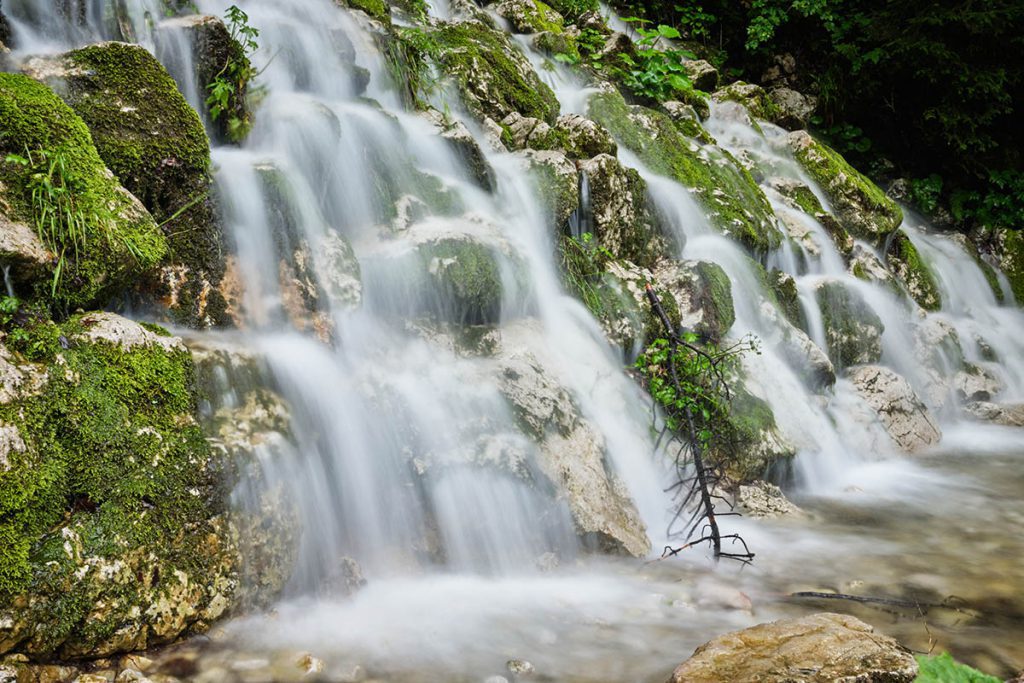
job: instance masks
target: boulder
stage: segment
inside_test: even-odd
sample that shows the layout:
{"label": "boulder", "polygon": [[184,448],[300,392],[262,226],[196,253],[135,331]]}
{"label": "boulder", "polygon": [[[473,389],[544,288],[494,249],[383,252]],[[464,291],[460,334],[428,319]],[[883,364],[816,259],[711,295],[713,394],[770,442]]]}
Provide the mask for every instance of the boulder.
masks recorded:
{"label": "boulder", "polygon": [[550,220],[551,231],[556,234],[563,229],[573,212],[577,210],[580,204],[579,174],[575,165],[563,153],[555,151],[545,151],[525,150],[519,153],[535,182]]}
{"label": "boulder", "polygon": [[763,481],[755,481],[748,485],[739,485],[736,494],[736,502],[746,516],[758,518],[773,518],[783,516],[801,516],[805,514],[800,508],[787,499],[781,489],[776,485]]}
{"label": "boulder", "polygon": [[924,260],[910,238],[902,231],[898,231],[887,244],[886,258],[889,268],[915,302],[927,311],[935,311],[941,308],[942,300],[937,281],[929,266]]}
{"label": "boulder", "polygon": [[774,302],[764,299],[761,306],[761,315],[768,322],[773,333],[764,338],[764,342],[774,346],[777,351],[800,376],[812,391],[821,391],[834,385],[836,378],[835,368],[828,356],[802,329],[794,325],[788,316],[784,315]]}
{"label": "boulder", "polygon": [[[38,245],[33,246],[25,230],[14,227],[4,231],[7,244],[20,243],[21,254],[6,261],[14,268],[13,281],[24,283],[16,292],[22,297],[40,296],[70,310],[104,304],[152,269],[163,259],[167,251],[166,239],[145,207],[117,182],[97,152],[88,128],[79,116],[46,86],[22,74],[0,74],[0,117],[6,126],[0,143],[0,177],[0,212],[4,217],[4,225],[34,226],[36,212],[43,209],[63,215],[70,211],[83,234],[80,243],[72,243],[64,226],[59,235],[42,245],[52,252],[64,251],[63,259],[50,259],[43,269]],[[50,173],[51,164],[58,164],[52,182],[73,188],[74,208],[60,204],[69,200],[51,196],[41,208],[33,198],[31,184],[35,173]]]}
{"label": "boulder", "polygon": [[598,243],[616,257],[630,260],[642,266],[651,265],[667,251],[666,240],[659,233],[649,210],[645,182],[636,170],[624,166],[614,157],[606,153],[579,163],[579,170],[587,176],[590,192],[590,214]]}
{"label": "boulder", "polygon": [[903,218],[902,211],[894,201],[887,197],[883,191],[869,179],[851,167],[841,155],[814,138],[807,131],[796,131],[789,134],[788,143],[796,158],[827,195],[840,223],[851,235],[879,245],[900,226]]}
{"label": "boulder", "polygon": [[719,72],[715,67],[705,60],[691,60],[684,63],[684,67],[693,87],[700,91],[711,92],[717,88],[719,80]]}
{"label": "boulder", "polygon": [[30,75],[45,81],[78,113],[89,128],[98,153],[126,188],[137,197],[163,228],[171,256],[163,269],[175,271],[174,279],[157,274],[150,285],[153,295],[170,308],[174,321],[196,327],[222,323],[224,303],[216,290],[224,273],[224,240],[211,196],[209,141],[199,118],[180,93],[174,81],[160,63],[141,46],[118,43],[102,43],[54,57],[34,57],[22,67]]}
{"label": "boulder", "polygon": [[965,404],[965,411],[971,416],[979,420],[1005,426],[1024,427],[1024,403],[1008,404],[1001,404],[982,401]]}
{"label": "boulder", "polygon": [[41,386],[23,383],[0,409],[6,464],[0,476],[0,538],[4,539],[0,568],[0,654],[17,651],[37,660],[93,658],[159,646],[189,633],[202,632],[241,601],[239,528],[228,511],[228,464],[221,450],[212,447],[200,429],[194,362],[181,340],[154,326],[144,326],[107,312],[75,315],[60,326],[42,321],[26,332],[47,345],[34,344],[33,374],[46,376]]}
{"label": "boulder", "polygon": [[570,158],[589,159],[604,154],[615,156],[617,152],[617,145],[606,129],[599,124],[579,114],[566,114],[558,117],[555,128],[563,136],[563,147]]}
{"label": "boulder", "polygon": [[644,557],[650,548],[644,525],[623,483],[610,473],[605,458],[605,445],[599,432],[584,419],[568,391],[558,384],[554,374],[529,352],[506,351],[499,361],[499,386],[525,434],[538,444],[540,468],[567,503],[579,535],[587,542],[606,552],[624,553],[638,557]]}
{"label": "boulder", "polygon": [[564,136],[560,135],[553,127],[539,119],[523,116],[517,112],[512,112],[500,122],[503,131],[502,142],[511,150],[531,149],[540,151],[549,150],[558,150],[562,152]]}
{"label": "boulder", "polygon": [[500,122],[513,112],[553,124],[559,112],[559,104],[552,90],[537,76],[529,62],[513,45],[505,33],[473,20],[454,24],[442,24],[429,33],[432,45],[429,57],[435,61],[444,73],[452,78],[470,112],[482,120],[487,118]]}
{"label": "boulder", "polygon": [[985,239],[984,250],[991,254],[992,259],[1007,278],[1014,298],[1018,305],[1024,305],[1024,234],[1019,230],[999,229],[994,231]]}
{"label": "boulder", "polygon": [[564,33],[564,21],[562,16],[555,10],[540,0],[502,0],[493,8],[496,13],[507,20],[511,24],[514,31],[518,33],[538,33],[547,31],[557,33]]}
{"label": "boulder", "polygon": [[[841,254],[848,257],[854,248],[854,241],[835,217],[824,209],[819,199],[808,186],[798,181],[787,178],[775,178],[770,181],[770,186],[785,198],[786,202],[792,207],[798,209],[818,221],[831,238],[833,243]],[[802,242],[795,234],[790,230],[790,235]],[[820,250],[820,245],[813,245],[814,250]]]}
{"label": "boulder", "polygon": [[673,325],[679,325],[679,312],[674,295],[658,283],[652,271],[622,259],[607,262],[602,280],[594,287],[598,301],[587,305],[601,324],[606,336],[612,344],[624,350],[628,355],[632,355],[638,347],[666,334],[663,324],[653,312],[645,292],[646,285],[650,283],[654,285],[661,304]]}
{"label": "boulder", "polygon": [[712,101],[719,102],[733,101],[743,105],[754,119],[773,121],[778,112],[776,105],[761,86],[740,81],[736,81],[712,93]]}
{"label": "boulder", "polygon": [[881,284],[897,294],[900,290],[899,285],[893,275],[873,251],[862,243],[855,243],[849,255],[848,273],[861,280]]}
{"label": "boulder", "polygon": [[881,356],[881,338],[884,327],[879,317],[856,290],[839,281],[827,280],[817,284],[815,294],[822,316],[829,357],[838,368],[877,362]]}
{"label": "boulder", "polygon": [[636,154],[651,171],[675,179],[690,191],[708,213],[713,226],[737,240],[754,253],[764,254],[780,246],[783,240],[767,198],[747,170],[738,165],[733,157],[719,147],[693,140],[665,113],[638,106],[629,106],[617,92],[603,91],[592,96],[588,103],[588,116],[607,128],[619,144]]}
{"label": "boulder", "polygon": [[659,262],[654,273],[655,280],[660,287],[671,294],[680,317],[680,324],[684,330],[696,333],[706,339],[717,343],[723,339],[735,320],[731,282],[723,269],[715,263],[702,261],[664,261]]}
{"label": "boulder", "polygon": [[35,229],[24,222],[13,221],[6,213],[0,213],[0,261],[7,269],[7,276],[16,284],[25,284],[29,285],[33,282],[45,278],[56,257],[43,243]]}
{"label": "boulder", "polygon": [[817,99],[812,96],[806,96],[796,91],[786,87],[772,88],[768,93],[768,97],[775,109],[771,121],[784,128],[791,130],[805,129],[817,106]]}
{"label": "boulder", "polygon": [[983,366],[965,363],[962,368],[953,376],[952,387],[959,399],[968,402],[989,402],[1005,389],[1005,384],[998,375]]}
{"label": "boulder", "polygon": [[873,410],[895,444],[905,452],[915,452],[939,443],[942,432],[927,407],[916,394],[907,380],[888,368],[874,365],[864,365],[850,370],[848,377],[857,392]]}
{"label": "boulder", "polygon": [[912,683],[917,676],[918,666],[913,654],[889,637],[875,633],[872,627],[851,616],[821,613],[799,618],[785,619],[722,635],[697,648],[693,656],[674,671],[668,683],[717,683],[721,681],[757,681],[761,683],[822,683],[838,681],[884,683]]}

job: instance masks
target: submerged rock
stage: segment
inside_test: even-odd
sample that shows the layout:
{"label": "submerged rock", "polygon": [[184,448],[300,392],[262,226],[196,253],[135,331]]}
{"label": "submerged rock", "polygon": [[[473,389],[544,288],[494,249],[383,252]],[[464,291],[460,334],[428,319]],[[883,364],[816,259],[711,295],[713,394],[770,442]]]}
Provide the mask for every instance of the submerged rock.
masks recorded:
{"label": "submerged rock", "polygon": [[870,681],[874,683],[912,683],[917,676],[918,666],[913,654],[889,637],[875,633],[872,627],[853,617],[838,614],[822,613],[794,619],[785,619],[722,635],[697,648],[693,656],[674,671],[668,683],[718,683],[722,681],[758,681],[762,683],[823,683],[837,681]]}
{"label": "submerged rock", "polygon": [[21,236],[20,254],[7,262],[14,267],[13,280],[24,285],[16,292],[23,297],[38,296],[71,309],[104,304],[158,264],[167,252],[167,241],[144,206],[117,182],[103,162],[82,119],[46,86],[20,74],[0,74],[0,118],[5,122],[5,134],[0,140],[0,158],[15,155],[25,161],[0,160],[0,202],[6,224],[35,225],[35,212],[30,185],[33,174],[47,172],[51,164],[59,164],[60,183],[76,188],[74,214],[83,224],[85,246],[68,244],[63,258],[50,259],[43,269],[41,252],[23,230],[15,228]]}
{"label": "submerged rock", "polygon": [[829,197],[840,223],[853,236],[867,240],[877,245],[898,228],[903,218],[901,208],[869,179],[851,167],[841,155],[814,138],[807,131],[796,131],[788,135],[789,145],[798,160]]}
{"label": "submerged rock", "polygon": [[23,67],[27,73],[45,81],[84,119],[101,159],[161,224],[171,254],[163,269],[176,272],[172,279],[156,273],[150,286],[177,322],[199,327],[222,322],[224,303],[217,290],[225,268],[223,238],[211,197],[209,142],[201,122],[163,66],[141,46],[118,43],[102,43],[54,57],[38,57],[28,60]]}
{"label": "submerged rock", "polygon": [[873,410],[895,444],[905,452],[916,452],[941,441],[941,431],[924,402],[919,398],[907,380],[890,369],[880,366],[866,365],[851,369],[848,376],[857,392]]}
{"label": "submerged rock", "polygon": [[478,186],[487,191],[492,192],[496,189],[496,181],[494,172],[483,151],[471,133],[462,122],[456,120],[452,121],[436,110],[431,109],[422,114],[438,131],[441,137],[447,141],[457,157],[461,159],[469,171],[471,178]]}

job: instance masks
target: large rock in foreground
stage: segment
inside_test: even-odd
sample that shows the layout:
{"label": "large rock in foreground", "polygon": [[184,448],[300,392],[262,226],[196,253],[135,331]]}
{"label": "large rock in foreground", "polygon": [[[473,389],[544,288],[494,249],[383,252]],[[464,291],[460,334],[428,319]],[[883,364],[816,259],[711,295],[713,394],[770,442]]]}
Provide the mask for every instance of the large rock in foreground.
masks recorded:
{"label": "large rock in foreground", "polygon": [[938,443],[941,438],[941,431],[924,403],[917,395],[906,379],[886,367],[868,365],[852,369],[848,377],[858,393],[872,408],[894,442],[904,451],[914,452]]}
{"label": "large rock in foreground", "polygon": [[822,683],[840,681],[851,683],[911,683],[917,676],[918,666],[912,654],[889,637],[873,633],[873,628],[853,617],[829,613],[822,613],[796,619],[786,619],[723,635],[698,648],[692,657],[677,668],[668,683],[719,683],[723,681],[756,681],[760,683]]}
{"label": "large rock in foreground", "polygon": [[[42,320],[27,328],[28,341],[5,340],[0,352],[3,391],[0,395],[0,654],[15,651],[36,660],[94,658],[166,644],[185,635],[201,632],[239,605],[245,594],[240,580],[243,564],[239,535],[270,548],[263,534],[282,536],[279,528],[257,521],[241,524],[228,513],[226,476],[233,470],[225,449],[211,447],[198,423],[198,398],[192,357],[180,339],[109,313],[90,313],[76,316],[60,326]],[[277,581],[260,587],[279,591],[288,570],[273,568],[277,560],[264,550],[258,565]]]}

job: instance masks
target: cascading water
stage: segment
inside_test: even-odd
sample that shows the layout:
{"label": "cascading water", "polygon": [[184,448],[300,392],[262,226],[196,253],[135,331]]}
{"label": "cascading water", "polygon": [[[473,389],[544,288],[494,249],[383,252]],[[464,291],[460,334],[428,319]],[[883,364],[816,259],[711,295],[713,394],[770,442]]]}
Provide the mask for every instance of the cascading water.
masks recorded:
{"label": "cascading water", "polygon": [[[456,101],[443,101],[479,141],[498,180],[496,193],[487,193],[427,120],[406,110],[366,21],[328,0],[250,0],[243,6],[260,33],[261,102],[252,134],[242,147],[217,147],[213,155],[224,222],[243,286],[244,330],[234,335],[263,358],[272,382],[291,408],[290,438],[259,456],[266,485],[284,487],[299,510],[303,531],[290,596],[275,621],[253,618],[230,629],[239,649],[313,649],[329,660],[419,676],[415,680],[478,680],[510,657],[528,657],[557,681],[662,680],[668,668],[710,635],[796,608],[773,605],[771,594],[834,579],[828,567],[807,566],[813,556],[901,556],[906,532],[880,523],[876,545],[843,523],[844,515],[869,519],[860,502],[917,516],[961,471],[958,464],[935,470],[901,459],[876,462],[877,428],[864,424],[862,402],[849,382],[839,378],[831,392],[812,392],[783,348],[789,326],[771,303],[756,267],[737,243],[715,231],[702,207],[680,184],[655,174],[623,147],[618,158],[641,173],[662,219],[681,247],[675,257],[716,262],[730,279],[736,311],[730,337],[757,336],[764,352],[745,361],[748,390],[769,402],[781,433],[796,446],[798,475],[805,495],[826,494],[823,528],[737,521],[759,557],[752,571],[738,576],[727,568],[711,574],[702,560],[645,567],[583,559],[574,526],[581,512],[543,483],[550,473],[510,391],[526,402],[564,391],[591,427],[592,442],[569,420],[552,449],[590,449],[594,455],[576,482],[608,486],[606,497],[630,495],[657,548],[670,504],[651,436],[646,402],[590,314],[560,284],[538,188],[515,156],[494,151]],[[1024,396],[1024,316],[1014,307],[998,305],[982,269],[954,239],[934,234],[909,211],[902,229],[937,274],[942,307],[924,315],[904,295],[853,276],[822,223],[791,208],[765,183],[771,208],[796,238],[766,257],[766,264],[794,277],[810,342],[827,347],[817,287],[830,280],[857,292],[883,323],[882,359],[926,395],[930,376],[914,349],[915,326],[934,319],[955,329],[967,361],[999,374],[1008,401]],[[183,19],[159,20],[163,8],[155,1],[75,3],[70,20],[29,0],[7,5],[20,53],[63,50],[100,39],[136,40],[159,55],[194,108],[204,110]],[[361,273],[357,302],[333,291],[319,300],[318,322],[303,325],[294,310],[296,295],[278,278],[282,253],[309,246],[310,268],[325,291],[340,235],[350,242]],[[774,126],[754,127],[715,104],[706,127],[724,149],[808,186],[826,209],[828,197],[797,165]],[[563,113],[583,113],[594,88],[520,39],[520,47],[558,95]],[[468,297],[443,279],[453,246],[471,250],[500,285],[498,298]],[[370,582],[352,601],[310,598],[347,556],[358,561]],[[898,583],[901,569],[938,591],[956,592],[960,584],[911,559],[870,578],[873,586]],[[953,410],[943,413],[949,454],[973,447]],[[1016,438],[1006,431],[972,431],[1004,457]],[[585,197],[572,225],[580,235],[591,230]],[[220,16],[228,3],[200,0],[199,10]],[[451,17],[447,3],[431,3],[433,17]],[[979,491],[964,483],[963,502],[978,503]],[[755,619],[747,594],[764,603]],[[242,489],[237,504],[246,505],[254,492]],[[558,405],[540,407],[560,419]],[[562,570],[538,573],[558,561]]]}

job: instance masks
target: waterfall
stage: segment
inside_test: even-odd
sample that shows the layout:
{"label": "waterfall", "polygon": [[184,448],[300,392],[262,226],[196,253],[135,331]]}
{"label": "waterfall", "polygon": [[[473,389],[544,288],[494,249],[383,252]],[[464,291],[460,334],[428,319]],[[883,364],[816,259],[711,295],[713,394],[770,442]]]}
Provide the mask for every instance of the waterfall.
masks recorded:
{"label": "waterfall", "polygon": [[[258,454],[264,483],[287,491],[301,518],[302,537],[285,613],[316,631],[317,643],[345,642],[384,661],[396,651],[384,633],[394,625],[397,643],[414,647],[420,628],[442,631],[454,643],[472,642],[476,631],[509,613],[541,615],[545,624],[565,621],[561,607],[596,627],[620,617],[609,606],[641,605],[637,623],[660,625],[681,587],[658,588],[670,597],[659,603],[643,581],[678,582],[655,568],[633,583],[613,580],[615,569],[574,573],[585,553],[611,536],[634,555],[661,548],[671,510],[667,465],[652,436],[650,400],[622,368],[622,351],[611,346],[594,316],[564,289],[542,192],[520,157],[498,149],[450,91],[433,92],[434,104],[469,132],[498,181],[493,193],[482,188],[470,166],[428,117],[408,110],[370,21],[330,0],[248,0],[243,7],[260,32],[258,108],[252,132],[242,145],[213,148],[214,175],[221,214],[242,291],[238,305],[242,326],[230,335],[262,358],[271,384],[291,409],[287,443]],[[757,338],[762,352],[743,358],[744,388],[770,405],[782,440],[795,451],[793,487],[808,496],[838,496],[878,461],[905,462],[877,444],[885,438],[851,381],[841,376],[831,387],[811,387],[789,346],[797,339],[823,356],[828,344],[821,286],[832,283],[856,295],[883,324],[880,363],[903,376],[952,432],[964,423],[958,397],[949,386],[935,388],[936,362],[952,371],[961,360],[999,377],[1002,401],[1024,400],[1024,318],[1003,278],[1000,304],[982,267],[955,237],[939,234],[908,209],[901,230],[936,275],[942,306],[926,312],[899,288],[855,276],[824,224],[788,204],[772,180],[806,185],[827,211],[829,196],[796,162],[779,127],[737,118],[731,107],[713,102],[705,127],[723,151],[772,173],[759,178],[784,244],[754,261],[740,243],[716,230],[707,209],[681,183],[652,171],[635,152],[620,144],[617,159],[640,173],[661,225],[675,246],[671,259],[716,263],[728,276],[736,312],[728,339]],[[160,0],[71,1],[71,18],[32,0],[6,2],[19,55],[60,51],[107,38],[139,42],[162,61],[210,128],[187,34],[188,18],[163,19]],[[583,113],[597,89],[517,35],[516,43],[557,95],[562,114]],[[370,579],[367,601],[339,607],[329,601],[307,602],[350,557]],[[761,276],[767,270],[792,277],[803,327],[787,320]],[[567,227],[575,239],[594,231],[591,178],[579,172],[579,204]],[[933,363],[922,358],[920,336],[928,324],[954,331],[962,359],[939,349]],[[555,491],[560,477],[597,490],[607,507]],[[340,293],[331,283],[349,253],[358,271],[357,285]],[[473,289],[465,292],[445,274],[463,259],[472,262]],[[851,249],[883,265],[887,250],[858,240]],[[717,629],[750,621],[745,613],[706,617]],[[416,661],[459,660],[460,648],[447,646]],[[221,16],[228,1],[196,0],[200,13]],[[696,558],[694,585],[719,587]],[[501,652],[500,638],[527,637],[504,625],[487,645]],[[255,492],[243,485],[234,497],[237,505],[254,505]],[[429,0],[433,18],[453,16],[447,2]],[[555,642],[541,629],[526,641],[548,649]],[[457,666],[476,672],[481,656],[474,650]],[[544,572],[559,563],[568,569],[565,583]],[[448,620],[445,608],[457,601],[474,602]],[[334,618],[336,608],[369,627]],[[282,639],[300,648],[303,638],[292,632]],[[595,524],[581,535],[581,517]],[[783,562],[773,548],[768,566]],[[780,541],[774,528],[761,540]]]}

